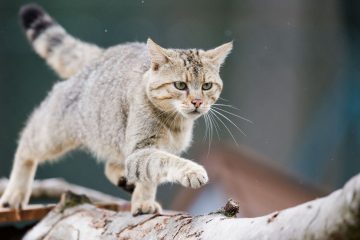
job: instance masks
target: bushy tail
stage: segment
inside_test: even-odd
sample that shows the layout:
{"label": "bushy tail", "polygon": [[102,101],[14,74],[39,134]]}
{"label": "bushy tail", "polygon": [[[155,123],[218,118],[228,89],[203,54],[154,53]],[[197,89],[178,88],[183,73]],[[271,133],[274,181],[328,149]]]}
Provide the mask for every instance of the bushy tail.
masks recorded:
{"label": "bushy tail", "polygon": [[75,74],[90,61],[99,56],[103,50],[95,45],[83,42],[71,36],[39,6],[35,4],[29,4],[22,7],[19,14],[21,19],[21,22],[27,37],[34,49],[41,57],[45,59],[50,66],[63,78],[68,78]]}

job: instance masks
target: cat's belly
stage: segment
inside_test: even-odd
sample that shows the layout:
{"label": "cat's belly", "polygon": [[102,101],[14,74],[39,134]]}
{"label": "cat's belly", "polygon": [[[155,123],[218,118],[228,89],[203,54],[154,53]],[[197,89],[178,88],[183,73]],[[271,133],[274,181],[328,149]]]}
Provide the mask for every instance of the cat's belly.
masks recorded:
{"label": "cat's belly", "polygon": [[120,142],[119,144],[104,142],[95,141],[97,142],[92,141],[87,143],[86,146],[99,160],[104,161],[117,161],[121,162],[124,161],[124,156]]}
{"label": "cat's belly", "polygon": [[[86,128],[81,129],[85,136],[83,140],[83,144],[98,158],[102,160],[121,161],[123,160],[124,156],[123,150],[125,146],[125,129],[126,121],[124,116],[120,117],[116,116],[111,116],[111,114],[107,114],[108,118],[104,118],[104,120],[100,120],[101,118],[89,120],[93,124],[89,124]],[[118,120],[111,120],[110,117],[116,117]]]}

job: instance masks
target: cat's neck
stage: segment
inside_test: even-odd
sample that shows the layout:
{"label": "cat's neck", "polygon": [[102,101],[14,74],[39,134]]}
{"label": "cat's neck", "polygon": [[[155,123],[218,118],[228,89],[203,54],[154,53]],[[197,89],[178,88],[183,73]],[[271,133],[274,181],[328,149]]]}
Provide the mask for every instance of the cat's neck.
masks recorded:
{"label": "cat's neck", "polygon": [[192,127],[194,120],[186,118],[179,113],[171,112],[165,112],[156,107],[149,99],[148,102],[152,110],[154,116],[156,120],[171,131],[176,132],[180,132]]}

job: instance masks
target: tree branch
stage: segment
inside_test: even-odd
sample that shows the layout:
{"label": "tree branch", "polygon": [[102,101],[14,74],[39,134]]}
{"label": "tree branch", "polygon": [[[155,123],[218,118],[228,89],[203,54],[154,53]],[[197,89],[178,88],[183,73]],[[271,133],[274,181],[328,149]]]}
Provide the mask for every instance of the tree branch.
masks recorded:
{"label": "tree branch", "polygon": [[[116,211],[125,211],[130,209],[130,203],[122,199],[88,188],[68,183],[62,179],[52,178],[53,179],[39,180],[35,180],[32,187],[32,198],[56,198],[60,199],[60,196],[65,192],[70,191],[80,195],[86,195],[91,201],[96,203],[95,205],[99,208],[110,209]],[[55,204],[32,204],[19,211],[12,209],[0,209],[0,223],[8,222],[27,221],[41,220],[45,216],[55,207]],[[3,177],[0,181],[0,196],[2,195],[9,180]]]}
{"label": "tree branch", "polygon": [[[39,180],[35,180],[32,186],[31,198],[59,198],[64,192],[69,191],[73,192],[77,194],[83,194],[90,198],[94,202],[101,202],[116,203],[122,205],[128,204],[128,201],[119,198],[88,188],[66,182],[65,180],[58,178],[51,178],[49,179]],[[6,187],[8,183],[8,178],[0,178],[0,196],[4,192]]]}
{"label": "tree branch", "polygon": [[128,212],[116,212],[97,208],[90,204],[84,204],[64,209],[64,202],[60,203],[55,209],[26,235],[24,239],[58,239],[59,235],[63,239],[187,239],[243,239],[252,240],[267,239],[286,240],[290,239],[299,240],[310,239],[314,240],[343,239],[360,239],[360,174],[353,178],[341,189],[327,196],[301,205],[264,216],[255,218],[234,218],[228,211],[236,211],[236,204],[229,202],[230,205],[217,212],[199,216],[191,216],[184,213],[169,213],[153,215],[143,215],[134,217]]}

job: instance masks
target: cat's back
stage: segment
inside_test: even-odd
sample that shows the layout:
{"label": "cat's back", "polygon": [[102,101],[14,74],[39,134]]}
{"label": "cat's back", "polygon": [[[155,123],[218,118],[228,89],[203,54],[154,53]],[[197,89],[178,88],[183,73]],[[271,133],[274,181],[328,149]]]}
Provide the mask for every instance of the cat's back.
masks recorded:
{"label": "cat's back", "polygon": [[130,90],[132,88],[139,85],[145,72],[150,68],[150,61],[145,44],[135,42],[133,43],[127,43],[121,44],[108,48],[101,56],[86,67],[79,74],[73,81],[80,81],[84,82],[84,95],[89,94],[93,100],[95,95],[101,98],[110,96],[108,95],[114,94],[119,97],[124,97]]}
{"label": "cat's back", "polygon": [[145,43],[134,42],[132,43],[126,43],[117,45],[109,48],[105,51],[103,55],[99,60],[98,64],[100,64],[99,68],[105,70],[109,74],[113,74],[114,77],[123,76],[133,77],[144,74],[148,70],[150,66],[150,61]]}
{"label": "cat's back", "polygon": [[124,141],[127,120],[130,102],[130,98],[143,82],[143,76],[150,66],[150,62],[145,44],[141,43],[125,43],[107,49],[101,56],[86,67],[76,76],[70,79],[69,84],[80,89],[76,115],[80,116],[78,122],[81,122],[78,127],[82,134],[89,148],[103,156],[115,155],[110,153]]}

